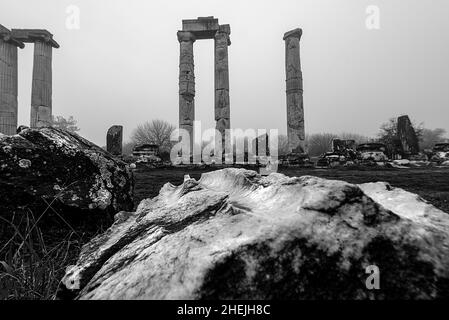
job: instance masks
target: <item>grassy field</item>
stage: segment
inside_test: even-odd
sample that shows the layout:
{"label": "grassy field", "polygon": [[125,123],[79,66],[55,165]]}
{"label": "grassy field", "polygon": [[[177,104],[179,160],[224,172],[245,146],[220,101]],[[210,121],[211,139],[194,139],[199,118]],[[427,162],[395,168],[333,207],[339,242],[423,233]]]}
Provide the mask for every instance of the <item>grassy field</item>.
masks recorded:
{"label": "grassy field", "polygon": [[[97,234],[102,233],[109,224],[81,219],[80,225],[69,223],[57,216],[52,217],[52,211],[50,207],[44,212],[36,213],[29,210],[13,216],[9,221],[0,215],[0,299],[53,299],[67,266],[76,262],[82,246]],[[388,169],[384,168],[336,169],[291,168],[281,168],[279,172],[291,176],[311,175],[331,179],[342,180],[352,183],[360,183],[380,181],[388,181],[392,186],[400,187],[417,194],[442,210],[449,213],[449,169],[428,168],[424,169]],[[135,170],[135,207],[143,199],[157,196],[161,187],[168,182],[177,185],[181,184],[186,174],[196,179],[200,178],[202,173],[215,170],[215,168],[202,169],[198,168],[179,168],[151,169],[142,167]]]}
{"label": "grassy field", "polygon": [[[357,184],[369,182],[385,181],[390,183],[393,187],[399,187],[411,192],[417,193],[423,198],[442,210],[449,213],[449,168],[420,168],[404,169],[382,168],[366,168],[354,169],[338,168],[332,169],[298,168],[291,167],[287,168],[281,168],[277,171],[288,176],[298,176],[309,175],[336,180],[341,180]],[[198,168],[170,168],[158,169],[138,168],[135,172],[135,205],[137,206],[142,199],[156,196],[163,185],[168,182],[177,185],[183,183],[184,175],[189,174],[192,178],[199,179],[202,173],[217,170],[213,168],[202,169]]]}

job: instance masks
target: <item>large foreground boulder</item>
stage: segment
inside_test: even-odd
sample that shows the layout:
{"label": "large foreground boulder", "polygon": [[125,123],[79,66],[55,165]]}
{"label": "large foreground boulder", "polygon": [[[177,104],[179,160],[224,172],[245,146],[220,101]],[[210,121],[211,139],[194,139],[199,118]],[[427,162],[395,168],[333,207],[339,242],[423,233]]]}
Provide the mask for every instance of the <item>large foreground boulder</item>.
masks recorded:
{"label": "large foreground boulder", "polygon": [[133,185],[132,174],[125,164],[102,149],[76,134],[62,130],[48,127],[37,129],[22,129],[18,135],[0,137],[0,208],[3,213],[24,210],[31,210],[39,215],[45,210],[49,212],[56,211],[60,214],[86,212],[112,215],[121,210],[130,210],[133,206],[132,197]]}
{"label": "large foreground boulder", "polygon": [[199,181],[186,177],[184,183],[176,187],[167,183],[156,198],[143,200],[135,213],[122,212],[116,216],[116,221],[110,229],[84,246],[76,266],[69,267],[62,281],[65,289],[60,296],[67,297],[69,291],[78,299],[378,299],[428,299],[449,297],[449,216],[412,194],[384,183],[357,185],[307,176],[290,178],[278,173],[263,178],[254,172],[241,169],[226,169],[203,174]]}

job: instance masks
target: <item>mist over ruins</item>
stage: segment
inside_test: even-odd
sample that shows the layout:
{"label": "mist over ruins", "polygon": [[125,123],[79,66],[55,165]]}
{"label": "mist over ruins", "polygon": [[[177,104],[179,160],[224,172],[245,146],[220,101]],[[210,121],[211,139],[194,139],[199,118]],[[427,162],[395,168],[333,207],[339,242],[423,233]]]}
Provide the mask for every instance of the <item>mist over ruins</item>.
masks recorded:
{"label": "mist over ruins", "polygon": [[[101,40],[75,36],[82,29],[115,31],[98,24],[81,27],[82,17],[96,13],[95,5],[70,5],[64,12],[64,28],[53,22],[51,10],[31,25],[24,19],[0,17],[0,166],[0,300],[221,300],[268,301],[224,310],[229,315],[272,315],[270,300],[432,300],[449,298],[449,142],[447,132],[429,104],[427,115],[412,104],[390,107],[398,101],[405,101],[416,92],[384,77],[385,67],[366,66],[366,74],[357,70],[357,59],[373,59],[356,53],[365,49],[353,42],[354,56],[342,62],[334,49],[324,50],[324,44],[334,44],[335,38],[318,32],[314,21],[320,17],[305,1],[284,4],[291,10],[278,20],[274,4],[247,9],[247,16],[233,15],[212,2],[206,7],[216,15],[192,16],[189,12],[205,12],[197,3],[184,13],[161,6],[159,18],[144,19],[143,3],[124,4],[116,8],[102,7],[104,16],[114,17],[114,10],[126,10],[118,28],[130,35],[125,38],[118,33],[106,56],[88,46]],[[383,39],[381,14],[399,6],[374,4],[363,8],[361,27],[366,34]],[[371,80],[370,72],[398,90],[397,96],[379,93],[378,105],[359,104],[359,97]],[[218,312],[210,306],[197,307],[187,304],[174,305],[174,315],[208,316]],[[432,67],[444,55],[437,45],[428,47],[437,56],[426,71],[416,67],[416,78],[439,77]],[[213,91],[206,94],[204,74],[205,47],[213,65]],[[69,112],[59,103],[65,99],[95,103]],[[449,102],[443,91],[432,100],[439,105]],[[137,113],[133,105],[154,98]],[[323,29],[332,30],[333,21],[319,21]],[[204,109],[214,118],[212,127],[204,118]],[[272,14],[274,19],[261,19],[253,13]],[[265,41],[254,49],[252,36]],[[157,36],[147,40],[144,26]],[[257,85],[269,77],[270,88]],[[327,69],[324,56],[337,66]],[[343,64],[348,73],[334,74]],[[117,87],[103,88],[109,81],[118,83]],[[242,101],[258,101],[250,105],[244,110]],[[362,31],[341,34],[348,39]],[[434,7],[436,24],[443,21]],[[405,78],[397,69],[389,75]],[[267,101],[282,96],[274,106]],[[375,127],[378,132],[370,134],[366,127]],[[429,82],[424,92],[435,90]],[[31,79],[22,80],[27,69]],[[401,30],[404,38],[413,32]],[[209,94],[209,104],[200,96]],[[339,89],[350,85],[349,92]],[[101,127],[101,139],[95,135]],[[91,49],[86,57],[82,50]],[[16,7],[9,3],[12,14]]]}

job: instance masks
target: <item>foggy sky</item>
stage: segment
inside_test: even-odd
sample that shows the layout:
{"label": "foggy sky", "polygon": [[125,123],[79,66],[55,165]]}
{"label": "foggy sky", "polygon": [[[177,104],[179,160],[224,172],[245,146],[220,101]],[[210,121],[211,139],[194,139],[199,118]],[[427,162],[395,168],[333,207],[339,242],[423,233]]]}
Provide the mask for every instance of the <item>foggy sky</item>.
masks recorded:
{"label": "foggy sky", "polygon": [[[0,23],[9,28],[41,28],[49,30],[62,48],[53,51],[53,115],[74,116],[79,122],[80,134],[101,146],[105,144],[106,131],[112,124],[124,125],[126,141],[136,125],[150,119],[164,119],[177,126],[178,116],[178,80],[179,46],[175,32],[181,28],[181,20],[213,15],[223,24],[230,24],[232,44],[229,49],[231,128],[277,128],[282,133],[286,133],[285,71],[283,33],[298,27],[303,29],[301,45],[306,132],[353,132],[371,136],[376,135],[380,124],[392,117],[407,114],[416,122],[424,122],[425,127],[449,129],[449,2],[445,0],[294,0],[290,1],[198,0],[161,1],[135,0],[0,0]],[[194,43],[196,83],[196,119],[201,120],[203,128],[214,127],[213,40],[199,40]],[[27,44],[25,49],[19,51],[19,124],[29,124],[33,45]],[[380,30],[368,30],[365,25],[367,5],[377,5],[380,10]],[[80,7],[80,30],[66,29],[66,9],[70,4]]]}

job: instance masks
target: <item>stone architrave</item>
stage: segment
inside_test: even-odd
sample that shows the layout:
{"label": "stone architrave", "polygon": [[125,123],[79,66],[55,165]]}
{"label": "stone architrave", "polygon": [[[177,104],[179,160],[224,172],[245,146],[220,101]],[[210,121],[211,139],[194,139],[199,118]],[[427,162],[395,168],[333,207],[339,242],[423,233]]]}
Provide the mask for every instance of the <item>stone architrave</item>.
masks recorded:
{"label": "stone architrave", "polygon": [[179,126],[180,128],[188,131],[190,135],[190,153],[193,149],[193,124],[195,117],[195,109],[194,105],[195,91],[194,58],[193,53],[193,44],[196,39],[192,32],[178,31],[177,35],[180,46],[179,80]]}
{"label": "stone architrave", "polygon": [[18,123],[18,98],[18,47],[24,48],[24,44],[11,36],[11,31],[0,24],[0,133],[7,135],[12,135],[16,134]]}
{"label": "stone architrave", "polygon": [[286,79],[286,91],[287,113],[287,129],[289,148],[291,152],[301,154],[306,153],[305,142],[304,110],[303,101],[303,84],[300,57],[300,41],[302,34],[302,29],[298,28],[285,33],[283,38],[285,42],[285,57]]}
{"label": "stone architrave", "polygon": [[115,125],[111,127],[110,127],[107,133],[107,151],[110,153],[114,155],[122,155],[123,130],[123,126],[119,125]]}

